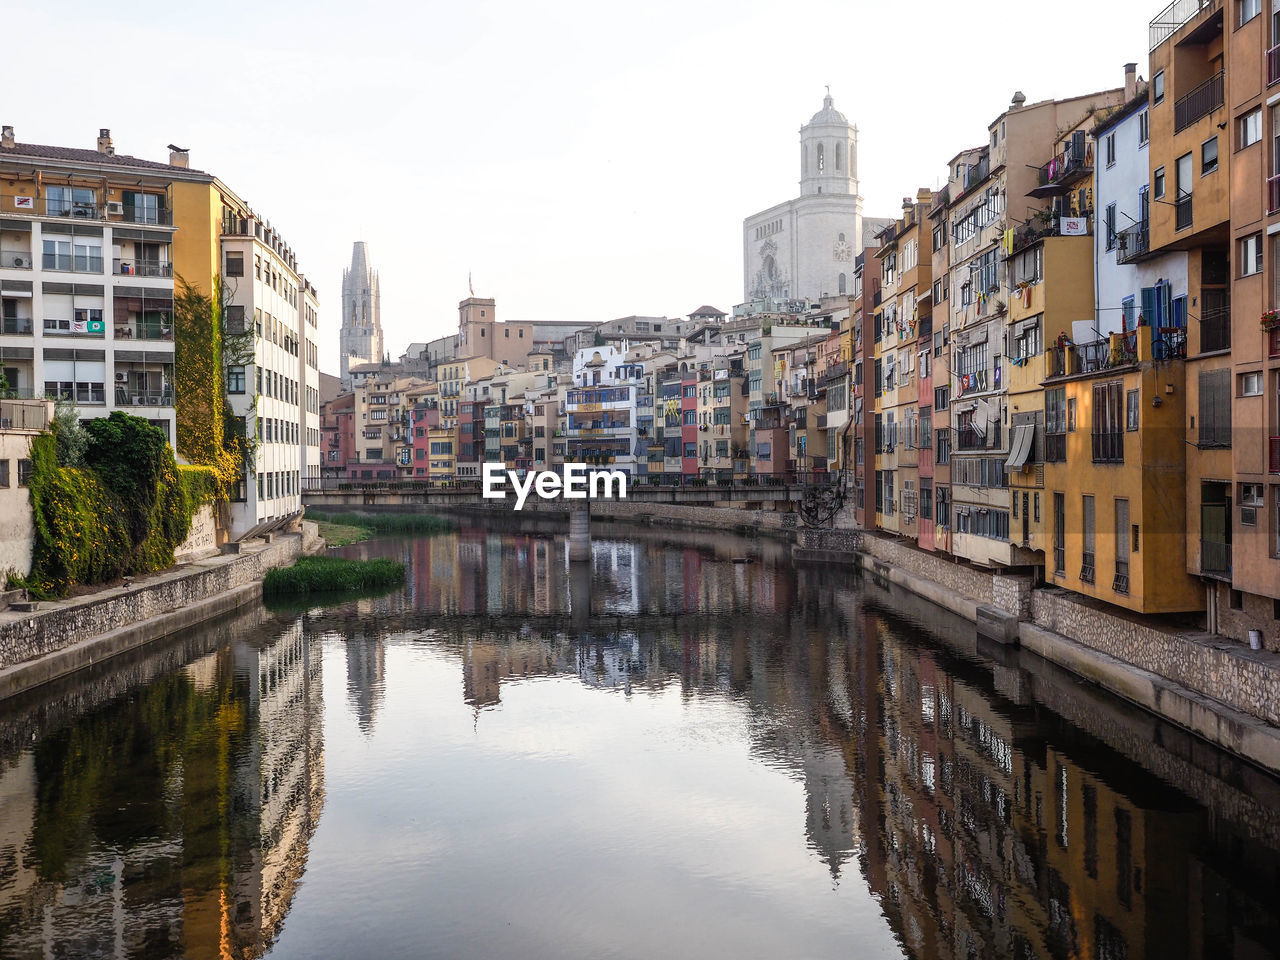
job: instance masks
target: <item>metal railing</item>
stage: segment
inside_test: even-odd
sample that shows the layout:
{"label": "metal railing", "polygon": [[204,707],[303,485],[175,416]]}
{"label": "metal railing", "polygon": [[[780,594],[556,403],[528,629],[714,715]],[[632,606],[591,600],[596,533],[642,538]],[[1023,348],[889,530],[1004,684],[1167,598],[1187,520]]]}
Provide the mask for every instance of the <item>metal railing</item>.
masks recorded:
{"label": "metal railing", "polygon": [[1092,433],[1092,459],[1094,463],[1115,463],[1124,461],[1124,431],[1118,431],[1096,432]]}
{"label": "metal railing", "polygon": [[174,337],[172,325],[167,326],[134,322],[127,324],[114,326],[115,339],[135,339],[153,341],[172,341]]}
{"label": "metal railing", "polygon": [[33,266],[33,259],[32,254],[28,251],[13,251],[0,251],[0,267],[15,269],[31,269]]}
{"label": "metal railing", "polygon": [[1117,248],[1116,259],[1118,264],[1124,264],[1136,261],[1149,253],[1150,249],[1149,221],[1145,219],[1116,233],[1116,240]]}
{"label": "metal railing", "polygon": [[1268,472],[1272,474],[1280,474],[1280,436],[1269,437],[1269,455],[1268,459],[1269,463]]}
{"label": "metal railing", "polygon": [[1266,54],[1267,68],[1267,80],[1268,86],[1273,85],[1280,81],[1280,43],[1268,49]]}
{"label": "metal railing", "polygon": [[1076,149],[1072,143],[1068,143],[1065,150],[1054,157],[1038,168],[1037,177],[1039,186],[1046,186],[1051,184],[1064,183],[1088,176],[1092,173],[1094,165],[1094,154],[1095,144],[1089,140],[1081,149]]}
{"label": "metal railing", "polygon": [[113,263],[113,275],[134,275],[144,277],[169,278],[173,276],[173,267],[169,262],[131,258],[114,258]]}
{"label": "metal railing", "polygon": [[5,317],[0,325],[0,332],[5,334],[20,335],[25,335],[29,336],[33,334],[33,323],[31,318],[25,318]]}
{"label": "metal railing", "polygon": [[1180,132],[1198,120],[1223,106],[1225,89],[1224,72],[1219,71],[1179,99],[1174,103],[1174,133]]}
{"label": "metal railing", "polygon": [[125,222],[152,225],[172,225],[173,221],[172,211],[164,207],[156,208],[149,208],[145,206],[130,206],[126,204],[123,207],[121,219]]}
{"label": "metal railing", "polygon": [[1208,309],[1202,314],[1200,322],[1200,352],[1208,352],[1229,349],[1231,342],[1231,333],[1230,310],[1226,307]]}
{"label": "metal railing", "polygon": [[1082,552],[1082,565],[1079,579],[1083,582],[1091,584],[1095,582],[1095,554],[1092,552]]}
{"label": "metal railing", "polygon": [[15,430],[44,431],[49,426],[49,415],[47,403],[40,401],[35,402],[16,400],[0,400],[0,430]]}
{"label": "metal railing", "polygon": [[116,387],[116,406],[174,406],[173,393],[170,391],[134,393],[125,387]]}
{"label": "metal railing", "polygon": [[95,203],[76,201],[65,198],[44,198],[44,212],[46,216],[67,217],[82,219],[103,219],[103,208]]}
{"label": "metal railing", "polygon": [[1189,194],[1179,198],[1175,202],[1176,230],[1181,230],[1191,227],[1193,222],[1193,197]]}
{"label": "metal railing", "polygon": [[1202,12],[1219,8],[1222,0],[1174,0],[1149,23],[1149,50],[1153,51],[1176,32],[1180,27],[1194,18]]}
{"label": "metal railing", "polygon": [[1231,544],[1201,538],[1201,574],[1218,577],[1230,577],[1232,560],[1232,549]]}

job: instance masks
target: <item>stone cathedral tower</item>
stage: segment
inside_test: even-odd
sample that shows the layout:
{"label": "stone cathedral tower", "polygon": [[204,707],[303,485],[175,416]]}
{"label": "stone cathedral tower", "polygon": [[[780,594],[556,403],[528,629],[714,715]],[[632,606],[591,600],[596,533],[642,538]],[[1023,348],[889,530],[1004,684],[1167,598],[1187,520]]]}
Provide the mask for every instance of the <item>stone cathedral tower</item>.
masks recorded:
{"label": "stone cathedral tower", "polygon": [[371,267],[367,244],[361,240],[354,244],[351,267],[343,272],[342,287],[342,322],[340,336],[340,372],[343,389],[351,389],[350,366],[376,361],[383,359],[383,336],[380,320],[380,295],[378,273]]}
{"label": "stone cathedral tower", "polygon": [[863,251],[866,240],[890,221],[863,217],[857,170],[858,130],[835,107],[828,91],[821,108],[800,130],[800,196],[745,218],[743,231],[744,297],[747,301],[761,299],[815,301],[822,297],[848,294],[855,258]]}

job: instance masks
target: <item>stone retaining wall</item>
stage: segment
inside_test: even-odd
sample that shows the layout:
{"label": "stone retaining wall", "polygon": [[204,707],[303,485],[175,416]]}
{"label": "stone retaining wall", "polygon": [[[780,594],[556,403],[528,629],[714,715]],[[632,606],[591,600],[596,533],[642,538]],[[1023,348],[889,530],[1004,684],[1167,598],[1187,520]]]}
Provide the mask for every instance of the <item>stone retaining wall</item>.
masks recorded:
{"label": "stone retaining wall", "polygon": [[78,642],[206,601],[261,579],[270,568],[289,564],[302,550],[303,538],[299,533],[276,537],[268,544],[247,549],[235,556],[219,556],[176,568],[129,587],[116,587],[85,597],[57,603],[48,609],[24,614],[6,614],[0,625],[0,670],[67,648]]}
{"label": "stone retaining wall", "polygon": [[861,549],[876,559],[895,566],[913,575],[924,578],[970,599],[989,604],[995,601],[992,574],[950,561],[943,557],[886,537],[864,532],[861,541]]}
{"label": "stone retaining wall", "polygon": [[1032,602],[1032,618],[1037,625],[1067,637],[1084,646],[1174,682],[1272,725],[1280,725],[1280,672],[1275,663],[1275,655],[1264,651],[1252,651],[1233,642],[1204,635],[1183,635],[1131,620],[1076,600],[1067,591],[1052,589],[1035,590]]}

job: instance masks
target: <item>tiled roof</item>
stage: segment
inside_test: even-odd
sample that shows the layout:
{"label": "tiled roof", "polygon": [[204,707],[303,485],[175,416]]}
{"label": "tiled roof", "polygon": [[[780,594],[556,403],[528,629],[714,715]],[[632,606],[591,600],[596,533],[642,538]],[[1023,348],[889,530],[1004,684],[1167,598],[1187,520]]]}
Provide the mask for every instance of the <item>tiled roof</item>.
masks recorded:
{"label": "tiled roof", "polygon": [[718,316],[723,317],[728,315],[712,306],[708,305],[703,305],[690,313],[689,316]]}
{"label": "tiled roof", "polygon": [[66,162],[150,169],[208,176],[202,171],[174,165],[164,162],[151,161],[127,155],[102,153],[95,149],[85,149],[26,143],[17,143],[12,147],[0,147],[0,159],[16,158],[57,160]]}

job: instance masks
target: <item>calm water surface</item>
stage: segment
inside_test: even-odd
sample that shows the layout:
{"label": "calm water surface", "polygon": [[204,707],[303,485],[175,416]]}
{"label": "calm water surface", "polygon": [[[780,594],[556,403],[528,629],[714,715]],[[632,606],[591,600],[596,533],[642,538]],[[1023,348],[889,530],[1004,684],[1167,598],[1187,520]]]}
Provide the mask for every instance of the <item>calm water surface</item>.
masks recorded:
{"label": "calm water surface", "polygon": [[464,528],[453,535],[358,544],[348,552],[403,557],[411,567],[404,590],[323,609],[258,608],[6,705],[0,715],[0,956],[9,957],[1005,958],[1257,958],[1280,949],[1280,792],[1275,781],[1024,654],[980,648],[972,627],[878,584],[824,568],[795,568],[775,545],[693,534],[676,543],[641,528],[598,531],[592,570],[571,570],[556,534]]}

